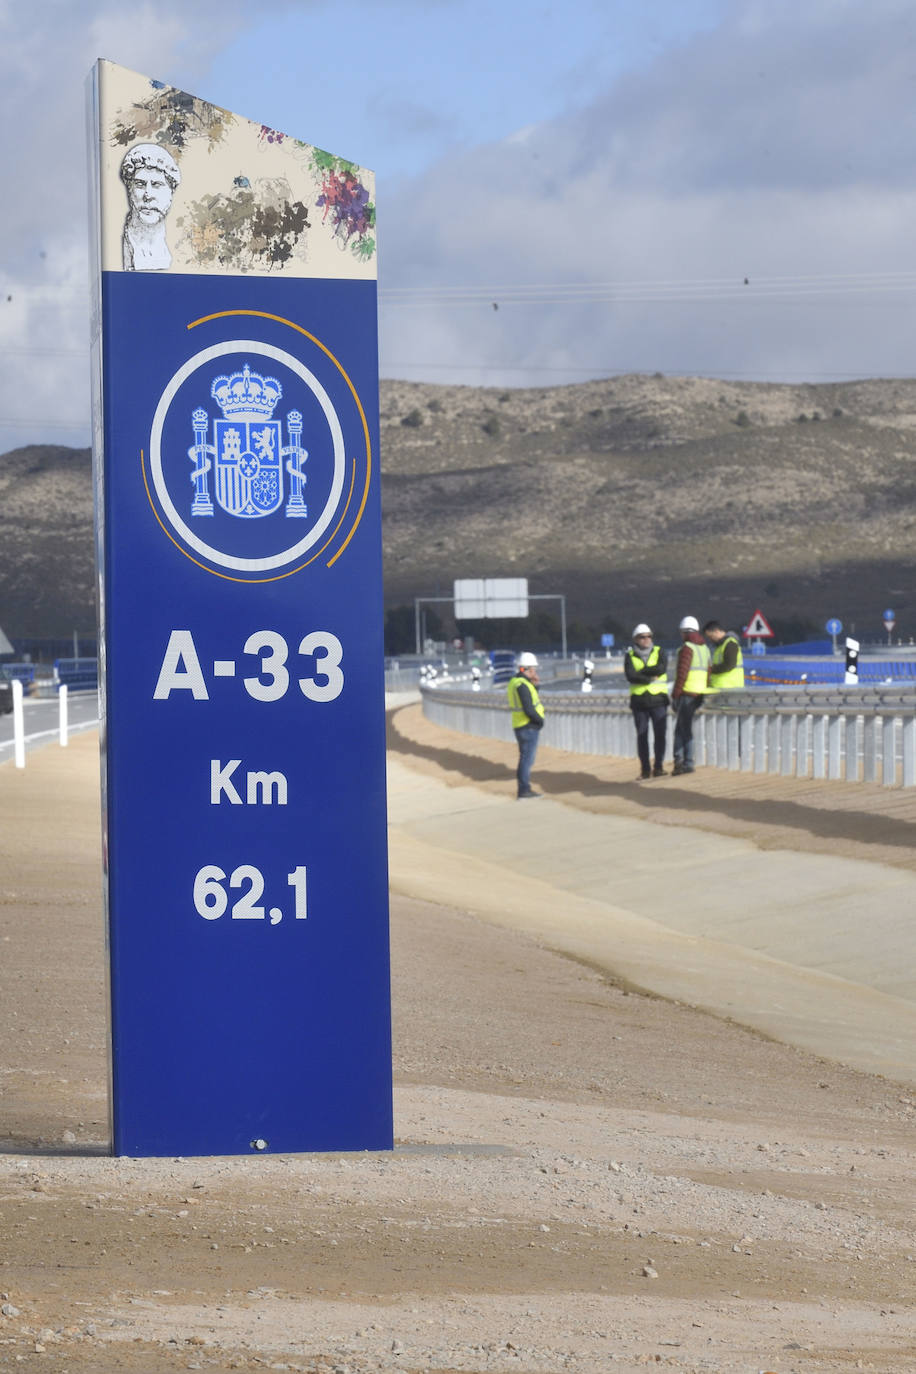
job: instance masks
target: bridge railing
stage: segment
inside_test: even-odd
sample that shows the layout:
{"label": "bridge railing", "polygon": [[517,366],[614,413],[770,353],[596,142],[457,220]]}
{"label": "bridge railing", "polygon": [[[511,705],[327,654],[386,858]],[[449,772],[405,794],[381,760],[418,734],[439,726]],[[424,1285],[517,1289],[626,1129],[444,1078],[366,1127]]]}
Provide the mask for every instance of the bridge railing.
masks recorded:
{"label": "bridge railing", "polygon": [[[916,688],[889,684],[883,687],[758,689],[710,694],[694,721],[696,763],[735,772],[877,783],[887,786],[916,787]],[[628,693],[619,690],[587,693],[549,694],[544,698],[548,713],[543,740],[554,747],[578,753],[636,759],[635,738]],[[437,686],[421,690],[424,714],[434,723],[478,738],[511,739],[510,715],[504,692]]]}

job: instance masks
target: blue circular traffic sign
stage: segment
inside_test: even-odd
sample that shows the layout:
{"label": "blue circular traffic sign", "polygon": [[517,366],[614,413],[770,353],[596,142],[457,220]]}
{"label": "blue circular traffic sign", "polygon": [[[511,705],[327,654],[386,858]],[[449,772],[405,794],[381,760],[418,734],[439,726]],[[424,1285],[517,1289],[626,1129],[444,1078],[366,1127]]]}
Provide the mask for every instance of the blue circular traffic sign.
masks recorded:
{"label": "blue circular traffic sign", "polygon": [[825,627],[828,633],[833,636],[841,633],[843,628],[842,622],[837,618],[835,617],[828,620]]}
{"label": "blue circular traffic sign", "polygon": [[886,622],[892,622],[896,620],[895,610],[891,609],[886,609],[883,613],[883,620]]}

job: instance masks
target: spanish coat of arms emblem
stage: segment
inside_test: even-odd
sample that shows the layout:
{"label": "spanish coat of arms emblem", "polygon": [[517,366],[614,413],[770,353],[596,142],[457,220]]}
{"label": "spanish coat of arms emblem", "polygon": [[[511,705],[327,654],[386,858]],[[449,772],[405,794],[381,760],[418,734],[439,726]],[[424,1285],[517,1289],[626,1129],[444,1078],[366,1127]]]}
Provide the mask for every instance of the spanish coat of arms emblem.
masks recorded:
{"label": "spanish coat of arms emblem", "polygon": [[190,514],[196,517],[213,516],[214,510],[208,477],[213,471],[213,496],[227,514],[244,519],[265,517],[279,510],[284,500],[284,472],[289,478],[289,495],[283,512],[287,518],[307,518],[308,510],[301,491],[306,479],[302,469],[309,453],[300,445],[303,425],[301,412],[291,409],[286,416],[288,443],[283,445],[283,423],[272,415],[283,393],[279,380],[256,374],[246,362],[240,372],[215,378],[210,391],[222,412],[222,418],[213,419],[213,441],[207,440],[211,417],[202,406],[192,413],[194,442],[187,454],[195,466],[190,476],[195,488]]}

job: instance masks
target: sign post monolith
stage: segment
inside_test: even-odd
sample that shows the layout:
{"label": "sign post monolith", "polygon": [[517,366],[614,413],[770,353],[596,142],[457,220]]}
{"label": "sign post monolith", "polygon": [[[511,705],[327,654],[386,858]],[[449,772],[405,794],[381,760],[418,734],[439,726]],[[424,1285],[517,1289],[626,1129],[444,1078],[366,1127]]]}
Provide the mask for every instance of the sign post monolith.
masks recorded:
{"label": "sign post monolith", "polygon": [[92,81],[97,186],[94,435],[101,612],[104,812],[110,971],[113,1146],[118,1155],[179,1155],[391,1148],[392,1134],[385,793],[375,242],[372,175],[360,167],[123,68],[100,61]]}

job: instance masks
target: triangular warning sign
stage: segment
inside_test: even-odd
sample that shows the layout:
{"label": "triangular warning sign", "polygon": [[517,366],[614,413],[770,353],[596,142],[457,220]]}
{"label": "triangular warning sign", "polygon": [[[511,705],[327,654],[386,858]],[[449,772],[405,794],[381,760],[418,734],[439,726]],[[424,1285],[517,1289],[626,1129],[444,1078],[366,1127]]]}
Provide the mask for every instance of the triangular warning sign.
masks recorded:
{"label": "triangular warning sign", "polygon": [[774,637],[774,632],[766,619],[758,608],[754,613],[744,631],[745,638],[764,637]]}

